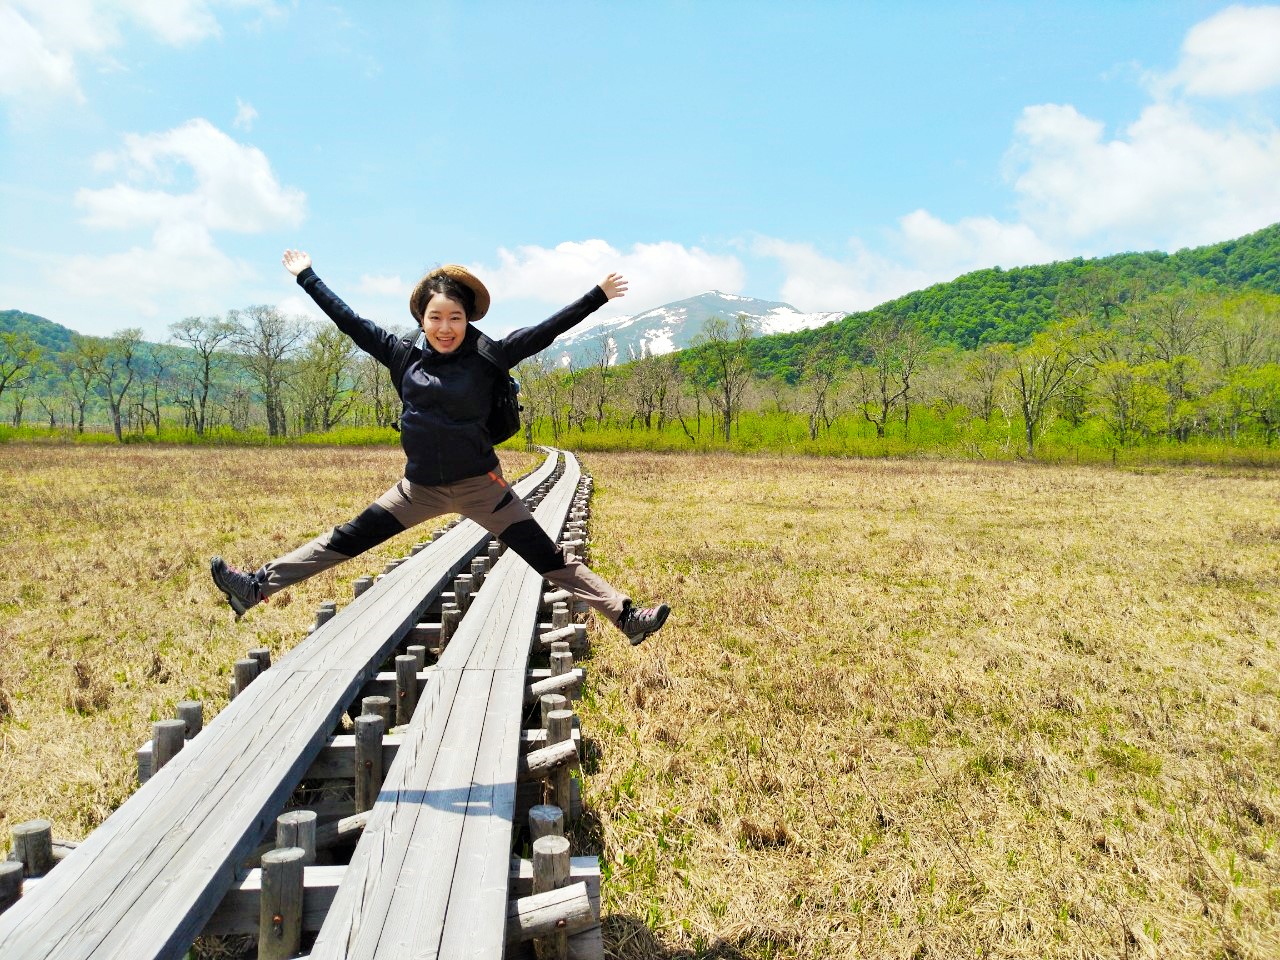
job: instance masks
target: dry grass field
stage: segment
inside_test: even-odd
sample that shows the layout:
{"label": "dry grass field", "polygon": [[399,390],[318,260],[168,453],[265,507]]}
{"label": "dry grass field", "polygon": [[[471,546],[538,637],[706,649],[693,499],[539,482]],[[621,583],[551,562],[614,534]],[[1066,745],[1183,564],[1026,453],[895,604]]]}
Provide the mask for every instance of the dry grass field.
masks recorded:
{"label": "dry grass field", "polygon": [[[642,600],[664,596],[676,609],[666,630],[635,651],[597,624],[582,725],[589,739],[585,795],[591,814],[577,829],[579,846],[598,849],[606,866],[606,942],[613,957],[1170,957],[1275,958],[1280,942],[1280,475],[1216,470],[1119,471],[1008,465],[593,454],[586,463],[596,479],[594,565]],[[192,695],[220,704],[232,660],[260,642],[279,650],[297,641],[320,600],[350,596],[349,580],[408,550],[413,533],[365,559],[280,595],[237,628],[207,581],[207,554],[255,563],[354,513],[398,475],[398,451],[111,449],[0,447],[0,827],[39,815],[55,820],[57,836],[81,837],[131,791],[132,751],[176,700]],[[534,460],[509,456],[510,475]]]}

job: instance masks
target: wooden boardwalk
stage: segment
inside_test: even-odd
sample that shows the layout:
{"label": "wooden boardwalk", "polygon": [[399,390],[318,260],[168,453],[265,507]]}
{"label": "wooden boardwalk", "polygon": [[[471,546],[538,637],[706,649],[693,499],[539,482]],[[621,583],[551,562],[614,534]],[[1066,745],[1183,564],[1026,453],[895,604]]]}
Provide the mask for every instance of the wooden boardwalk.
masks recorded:
{"label": "wooden boardwalk", "polygon": [[[487,533],[464,521],[375,585],[256,679],[97,830],[0,918],[0,958],[113,958],[178,960],[244,874],[242,866],[274,826],[275,817],[330,740],[343,714],[383,662],[486,543]],[[398,749],[351,865],[345,870],[312,957],[501,956],[511,870],[510,847],[527,665],[544,581],[514,555],[504,555],[490,573],[426,687]],[[555,536],[565,522],[580,471],[568,455],[563,476],[537,510],[538,521]],[[555,454],[514,488],[522,497],[553,475]]]}
{"label": "wooden boardwalk", "polygon": [[[514,813],[525,673],[542,593],[543,578],[510,552],[500,559],[489,577],[498,581],[496,590],[482,590],[439,663],[427,695],[414,715],[349,868],[311,953],[312,960],[502,956],[510,870],[510,842]],[[558,539],[578,480],[578,465],[571,456],[563,478],[534,514],[553,539]]]}

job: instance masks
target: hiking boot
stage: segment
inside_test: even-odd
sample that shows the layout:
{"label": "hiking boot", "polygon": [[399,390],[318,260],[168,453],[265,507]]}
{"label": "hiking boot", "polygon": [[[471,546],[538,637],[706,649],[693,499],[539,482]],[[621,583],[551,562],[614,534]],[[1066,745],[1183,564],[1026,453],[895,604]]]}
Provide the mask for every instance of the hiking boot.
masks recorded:
{"label": "hiking boot", "polygon": [[665,603],[646,608],[635,608],[630,599],[626,599],[617,623],[618,627],[628,637],[630,644],[634,646],[643,642],[649,634],[657,631],[663,626],[670,612],[669,606]]}
{"label": "hiking boot", "polygon": [[262,601],[263,597],[258,581],[255,576],[228,566],[220,556],[214,556],[211,561],[210,570],[215,584],[224,595],[235,613],[237,620],[249,609]]}

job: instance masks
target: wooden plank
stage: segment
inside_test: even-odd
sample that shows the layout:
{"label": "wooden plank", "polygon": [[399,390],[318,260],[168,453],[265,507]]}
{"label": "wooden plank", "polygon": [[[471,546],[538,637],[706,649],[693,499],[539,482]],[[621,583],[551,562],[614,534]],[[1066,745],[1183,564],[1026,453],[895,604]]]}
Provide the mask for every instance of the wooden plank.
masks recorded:
{"label": "wooden plank", "polygon": [[[53,872],[48,880],[0,917],[0,955],[14,957],[172,959],[180,958],[234,882],[236,866],[255,849],[293,789],[322,748],[344,707],[425,609],[488,539],[479,526],[464,522],[380,581],[257,679]],[[551,471],[552,457],[516,488],[522,495]]]}

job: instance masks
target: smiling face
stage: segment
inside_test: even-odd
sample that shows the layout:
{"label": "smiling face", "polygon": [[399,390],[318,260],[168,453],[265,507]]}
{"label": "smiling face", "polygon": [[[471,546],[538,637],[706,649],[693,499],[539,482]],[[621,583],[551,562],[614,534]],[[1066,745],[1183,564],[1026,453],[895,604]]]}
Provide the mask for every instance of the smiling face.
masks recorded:
{"label": "smiling face", "polygon": [[466,334],[467,318],[462,304],[441,294],[432,295],[423,314],[422,329],[431,348],[438,353],[445,354],[453,352],[462,344]]}

